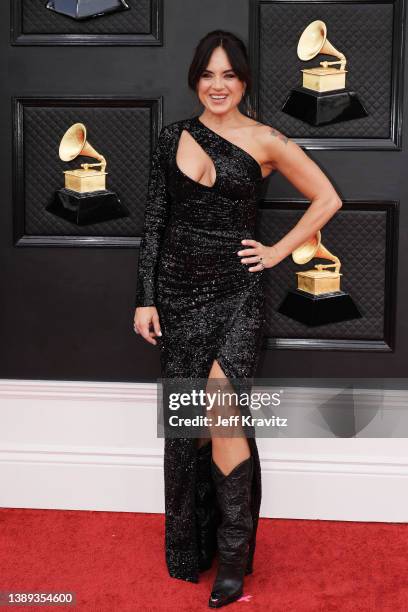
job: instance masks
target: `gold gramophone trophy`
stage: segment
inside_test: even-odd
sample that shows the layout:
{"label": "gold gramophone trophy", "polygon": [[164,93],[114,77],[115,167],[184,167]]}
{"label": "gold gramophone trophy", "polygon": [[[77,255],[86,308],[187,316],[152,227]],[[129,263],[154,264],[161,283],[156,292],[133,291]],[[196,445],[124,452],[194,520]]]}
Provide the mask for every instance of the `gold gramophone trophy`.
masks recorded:
{"label": "gold gramophone trophy", "polygon": [[82,163],[80,168],[64,171],[65,181],[65,187],[56,191],[54,199],[45,209],[50,212],[80,226],[114,219],[129,216],[129,211],[121,202],[116,193],[106,189],[106,167],[107,163],[105,157],[96,151],[92,145],[87,141],[87,131],[84,123],[74,123],[65,133],[61,140],[59,148],[59,156],[61,160],[69,162],[80,156],[90,157],[99,160],[95,163]]}
{"label": "gold gramophone trophy", "polygon": [[[294,262],[301,265],[307,263],[314,258],[326,259],[334,263],[327,264],[316,264],[313,269],[297,272],[297,289],[290,289],[278,310],[282,314],[310,326],[314,326],[343,321],[363,317],[349,294],[340,289],[341,265],[339,258],[332,254],[321,242],[321,233],[319,229],[313,237],[293,251],[292,258]],[[334,267],[333,271],[327,270]]]}
{"label": "gold gramophone trophy", "polygon": [[[331,55],[337,57],[337,61],[321,61],[318,66],[303,69],[302,87],[293,87],[281,110],[294,117],[302,120],[314,126],[324,125],[368,116],[367,112],[356,93],[346,89],[346,57],[331,44],[327,38],[327,26],[322,20],[315,20],[306,27],[300,37],[297,49],[297,56],[305,62],[312,59],[319,54]],[[338,68],[333,66],[340,64]]]}
{"label": "gold gramophone trophy", "polygon": [[78,21],[102,16],[110,13],[129,9],[129,7],[125,0],[49,0],[46,5],[46,8],[58,13],[72,18]]}

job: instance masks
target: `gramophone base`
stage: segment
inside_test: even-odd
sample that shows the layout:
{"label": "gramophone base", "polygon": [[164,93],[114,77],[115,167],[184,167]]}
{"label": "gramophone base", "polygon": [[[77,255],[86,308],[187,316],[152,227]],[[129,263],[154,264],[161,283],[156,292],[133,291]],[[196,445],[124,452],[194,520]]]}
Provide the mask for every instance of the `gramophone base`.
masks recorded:
{"label": "gramophone base", "polygon": [[116,193],[108,190],[83,193],[75,192],[66,188],[62,188],[55,193],[54,201],[46,207],[47,211],[75,224],[79,226],[87,225],[129,216],[129,211],[120,201]]}
{"label": "gramophone base", "polygon": [[124,0],[95,0],[91,3],[86,0],[49,0],[47,3],[46,8],[58,13],[62,14],[77,20],[83,20],[118,11],[127,10],[130,8]]}
{"label": "gramophone base", "polygon": [[278,309],[278,312],[304,324],[312,327],[326,324],[339,322],[363,317],[349,294],[342,291],[317,295],[307,293],[298,289],[288,290],[287,295]]}
{"label": "gramophone base", "polygon": [[317,126],[335,123],[369,116],[367,112],[356,93],[348,90],[341,90],[326,92],[318,92],[301,87],[297,87],[292,89],[282,108],[282,111],[313,126]]}

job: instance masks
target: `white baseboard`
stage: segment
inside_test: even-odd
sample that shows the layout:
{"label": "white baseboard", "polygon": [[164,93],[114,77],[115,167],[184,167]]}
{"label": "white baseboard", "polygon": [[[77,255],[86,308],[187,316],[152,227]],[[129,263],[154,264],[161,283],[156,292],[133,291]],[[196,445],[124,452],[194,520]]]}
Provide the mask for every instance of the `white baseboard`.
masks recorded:
{"label": "white baseboard", "polygon": [[[164,509],[163,488],[163,440],[156,437],[156,402],[157,392],[155,384],[94,382],[0,380],[0,506],[5,507],[118,511],[163,513]],[[348,439],[314,438],[262,439],[257,440],[262,464],[263,493],[261,517],[357,521],[408,522],[408,446],[404,438],[358,438]]]}

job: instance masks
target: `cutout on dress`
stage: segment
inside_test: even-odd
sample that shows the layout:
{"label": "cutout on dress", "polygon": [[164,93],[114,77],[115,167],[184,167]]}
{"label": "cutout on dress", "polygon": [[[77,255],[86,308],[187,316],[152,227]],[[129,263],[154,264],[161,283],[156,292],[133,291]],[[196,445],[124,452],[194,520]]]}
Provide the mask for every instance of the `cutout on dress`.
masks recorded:
{"label": "cutout on dress", "polygon": [[[203,148],[191,134],[185,129],[183,129],[180,136],[177,148],[176,157],[176,165],[179,171],[185,176],[192,181],[196,183],[205,187],[212,188],[214,187],[217,181],[217,173],[214,162],[212,159]],[[206,158],[210,165],[208,172],[203,171],[199,177],[195,178],[189,175],[186,171],[181,168],[178,160],[179,156],[179,153],[184,145],[182,142],[183,134],[187,134],[190,139],[194,142],[197,149],[197,154],[201,155]],[[209,173],[212,184],[203,183],[201,179],[206,177]],[[193,152],[192,159],[195,155]]]}

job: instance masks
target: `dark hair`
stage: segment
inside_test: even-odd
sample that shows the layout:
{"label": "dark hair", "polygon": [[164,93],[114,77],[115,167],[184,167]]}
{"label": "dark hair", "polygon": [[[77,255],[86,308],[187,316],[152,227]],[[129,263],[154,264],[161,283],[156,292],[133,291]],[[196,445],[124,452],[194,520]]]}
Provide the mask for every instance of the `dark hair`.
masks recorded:
{"label": "dark hair", "polygon": [[247,115],[254,116],[249,99],[249,95],[252,90],[252,78],[246,46],[242,40],[234,34],[230,32],[221,30],[215,30],[206,34],[199,42],[196,48],[188,73],[188,87],[196,93],[198,83],[202,74],[206,69],[214,50],[219,47],[223,48],[227,55],[233,70],[241,81],[246,83],[245,95],[242,97],[246,107]]}

